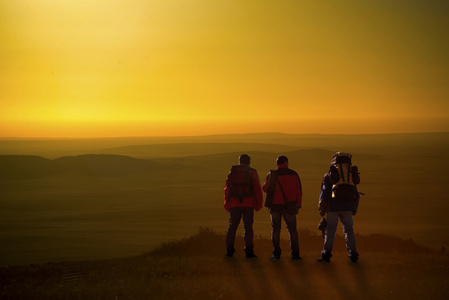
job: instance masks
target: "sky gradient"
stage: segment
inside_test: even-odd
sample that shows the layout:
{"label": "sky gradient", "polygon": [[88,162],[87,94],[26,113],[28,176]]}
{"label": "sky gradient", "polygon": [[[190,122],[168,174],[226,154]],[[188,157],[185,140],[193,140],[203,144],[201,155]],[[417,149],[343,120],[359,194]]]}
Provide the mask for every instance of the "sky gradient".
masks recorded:
{"label": "sky gradient", "polygon": [[83,137],[192,135],[278,131],[288,133],[371,133],[449,131],[449,2],[407,0],[376,1],[224,0],[125,1],[87,0],[68,1],[46,0],[2,0],[0,4],[0,137]]}

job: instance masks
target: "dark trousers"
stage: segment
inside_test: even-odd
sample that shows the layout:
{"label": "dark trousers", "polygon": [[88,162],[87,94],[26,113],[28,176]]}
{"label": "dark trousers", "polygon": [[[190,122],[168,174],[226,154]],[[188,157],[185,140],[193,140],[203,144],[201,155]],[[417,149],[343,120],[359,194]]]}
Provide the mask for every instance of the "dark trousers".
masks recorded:
{"label": "dark trousers", "polygon": [[338,219],[340,219],[343,229],[345,236],[346,246],[351,256],[358,257],[359,255],[357,251],[356,243],[356,239],[353,227],[353,211],[334,211],[332,212],[328,212],[327,217],[327,227],[324,241],[324,248],[322,254],[326,256],[331,256],[331,254],[333,247],[338,223]]}
{"label": "dark trousers", "polygon": [[253,228],[254,212],[254,208],[248,207],[235,207],[230,209],[230,214],[229,225],[226,238],[226,247],[228,251],[234,251],[234,243],[237,229],[241,219],[243,216],[244,230],[245,251],[253,251]]}
{"label": "dark trousers", "polygon": [[280,211],[271,211],[272,234],[273,254],[277,256],[281,254],[280,242],[281,222],[283,217],[286,224],[290,239],[291,254],[295,256],[299,256],[299,244],[297,228],[296,215],[292,214],[287,214],[286,210],[284,209]]}

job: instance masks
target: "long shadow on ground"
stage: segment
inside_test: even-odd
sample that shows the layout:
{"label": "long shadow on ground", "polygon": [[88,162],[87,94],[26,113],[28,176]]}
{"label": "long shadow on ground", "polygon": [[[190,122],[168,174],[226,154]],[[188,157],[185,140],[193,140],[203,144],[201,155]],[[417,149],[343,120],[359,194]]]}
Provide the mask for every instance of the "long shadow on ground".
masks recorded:
{"label": "long shadow on ground", "polygon": [[243,251],[243,240],[239,236],[236,241],[237,252],[232,259],[224,256],[224,236],[208,229],[201,229],[198,234],[188,238],[163,244],[157,249],[136,257],[96,261],[50,263],[42,265],[17,266],[0,269],[1,299],[301,299],[322,299],[331,297],[335,299],[448,299],[449,255],[419,246],[412,241],[382,235],[358,236],[358,243],[361,256],[357,265],[348,262],[342,236],[337,237],[332,263],[318,263],[316,259],[322,246],[322,237],[307,231],[300,231],[302,261],[291,261],[288,254],[288,241],[283,240],[284,254],[280,260],[271,260],[271,241],[261,238],[255,238],[256,251],[259,257],[254,259],[245,259]]}

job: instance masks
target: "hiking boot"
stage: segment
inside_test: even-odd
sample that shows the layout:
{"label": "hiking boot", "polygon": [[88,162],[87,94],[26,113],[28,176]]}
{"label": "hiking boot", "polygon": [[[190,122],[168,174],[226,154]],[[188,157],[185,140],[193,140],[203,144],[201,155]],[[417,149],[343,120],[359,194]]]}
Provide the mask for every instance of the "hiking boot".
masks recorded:
{"label": "hiking boot", "polygon": [[294,251],[296,252],[291,252],[291,256],[292,260],[300,260],[301,258],[299,254],[299,251]]}
{"label": "hiking boot", "polygon": [[282,250],[280,249],[275,249],[272,253],[274,254],[271,257],[271,259],[278,259],[276,260],[280,259]]}
{"label": "hiking boot", "polygon": [[248,250],[245,250],[246,256],[246,258],[255,258],[257,257],[252,249]]}
{"label": "hiking boot", "polygon": [[358,253],[357,255],[353,255],[352,254],[348,255],[349,258],[351,263],[357,263],[358,259]]}
{"label": "hiking boot", "polygon": [[326,251],[322,251],[321,256],[321,257],[316,260],[319,262],[327,262],[329,263],[330,261],[331,256],[332,258],[332,254]]}
{"label": "hiking boot", "polygon": [[330,263],[330,258],[327,258],[321,257],[316,260],[319,262],[325,262]]}
{"label": "hiking boot", "polygon": [[235,249],[227,249],[226,257],[227,256],[228,257],[232,257],[235,251]]}

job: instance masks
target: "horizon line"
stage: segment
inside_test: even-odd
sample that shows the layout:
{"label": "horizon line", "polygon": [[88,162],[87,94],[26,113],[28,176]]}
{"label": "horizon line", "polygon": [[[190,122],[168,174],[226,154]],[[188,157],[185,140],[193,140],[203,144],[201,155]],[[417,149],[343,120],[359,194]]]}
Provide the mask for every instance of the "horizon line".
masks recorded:
{"label": "horizon line", "polygon": [[55,137],[45,136],[35,137],[27,136],[23,137],[13,136],[0,136],[0,140],[38,140],[42,139],[53,140],[81,140],[104,139],[122,139],[159,138],[199,138],[208,137],[231,136],[260,135],[274,135],[297,136],[309,136],[313,135],[328,136],[358,136],[363,135],[367,136],[382,135],[402,135],[425,134],[447,134],[449,131],[439,131],[417,132],[401,132],[367,133],[289,133],[273,131],[274,132],[258,132],[236,133],[219,133],[215,134],[193,135],[172,135],[150,136],[152,135],[144,136],[134,136],[130,135],[126,136],[107,136],[85,137],[67,137],[61,136]]}

